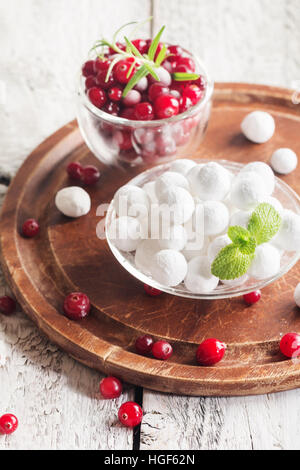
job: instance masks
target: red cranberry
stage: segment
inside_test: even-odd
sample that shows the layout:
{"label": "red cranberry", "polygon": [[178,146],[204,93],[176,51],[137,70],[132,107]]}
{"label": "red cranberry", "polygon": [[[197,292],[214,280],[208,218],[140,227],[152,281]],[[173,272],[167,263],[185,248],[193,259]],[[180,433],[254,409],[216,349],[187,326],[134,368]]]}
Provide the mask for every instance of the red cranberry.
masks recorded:
{"label": "red cranberry", "polygon": [[71,162],[67,167],[67,172],[69,176],[69,177],[75,180],[81,180],[83,168],[81,164],[77,162]]}
{"label": "red cranberry", "polygon": [[300,353],[300,335],[296,333],[289,333],[285,335],[281,338],[280,345],[280,349],[283,355],[284,355],[289,358],[299,357]]}
{"label": "red cranberry", "polygon": [[117,116],[119,115],[120,110],[120,106],[116,103],[111,101],[111,102],[106,103],[104,107],[103,106],[103,111],[104,111],[112,115]]}
{"label": "red cranberry", "polygon": [[147,53],[148,51],[148,44],[147,40],[139,39],[135,39],[137,40],[133,40],[132,43],[138,50],[142,55]]}
{"label": "red cranberry", "polygon": [[205,79],[201,74],[200,77],[196,80],[192,82],[192,83],[196,85],[203,91],[205,90],[207,83],[206,85],[206,81]]}
{"label": "red cranberry", "polygon": [[182,96],[180,99],[179,103],[180,105],[180,113],[182,113],[186,111],[192,107],[193,105],[193,103],[190,97],[186,96]]}
{"label": "red cranberry", "polygon": [[144,289],[147,295],[154,297],[160,296],[162,293],[163,292],[159,290],[146,284],[144,284]]}
{"label": "red cranberry", "polygon": [[182,56],[184,51],[183,50],[181,46],[177,45],[171,45],[173,46],[169,46],[169,53],[172,54],[168,59],[171,62],[178,61],[179,57],[181,57]]}
{"label": "red cranberry", "polygon": [[152,337],[148,335],[145,335],[138,338],[137,339],[135,343],[135,348],[136,350],[139,354],[147,356],[148,355],[151,353],[154,342]]}
{"label": "red cranberry", "polygon": [[89,90],[88,91],[88,96],[92,104],[100,109],[103,107],[107,100],[105,92],[101,88],[95,87],[94,87]]}
{"label": "red cranberry", "polygon": [[83,293],[76,292],[70,294],[66,297],[64,301],[63,308],[65,314],[69,319],[74,320],[80,320],[84,318],[89,314],[91,307],[89,298]]}
{"label": "red cranberry", "polygon": [[86,78],[85,84],[86,90],[88,90],[92,88],[97,86],[97,82],[95,76],[90,76]]}
{"label": "red cranberry", "polygon": [[40,228],[38,222],[34,219],[29,219],[25,221],[22,228],[22,232],[24,236],[28,238],[32,238],[36,236],[39,232]]}
{"label": "red cranberry", "polygon": [[110,74],[108,78],[107,77],[107,70],[101,70],[97,75],[97,79],[96,77],[97,83],[98,85],[105,90],[109,89],[110,88],[115,84],[115,80],[113,74]]}
{"label": "red cranberry", "polygon": [[[118,48],[122,50],[123,51],[127,50],[126,49],[126,45],[120,42],[117,42],[116,44]],[[109,47],[109,51],[110,55],[115,55],[116,53],[116,51],[114,49],[110,48]]]}
{"label": "red cranberry", "polygon": [[132,148],[132,136],[131,132],[125,131],[116,131],[113,137],[113,142],[118,146],[120,150],[128,150]]}
{"label": "red cranberry", "polygon": [[111,376],[104,378],[100,383],[100,391],[102,395],[105,399],[114,399],[120,397],[123,388],[122,385],[121,381],[115,377]]}
{"label": "red cranberry", "polygon": [[127,95],[123,100],[123,102],[124,106],[131,107],[136,105],[141,102],[141,93],[138,91],[133,89],[129,91]]}
{"label": "red cranberry", "polygon": [[127,402],[123,404],[122,404],[119,410],[118,415],[120,421],[124,426],[129,427],[134,427],[140,424],[142,420],[143,416],[143,412],[141,408],[137,403],[133,402]]}
{"label": "red cranberry", "polygon": [[2,296],[4,297],[0,297],[0,312],[7,316],[13,314],[16,309],[16,304],[15,300],[8,296]]}
{"label": "red cranberry", "polygon": [[85,167],[84,167],[82,171],[82,180],[85,185],[92,185],[98,182],[100,178],[100,174],[99,169],[94,166],[90,165]]}
{"label": "red cranberry", "polygon": [[124,108],[120,113],[120,117],[125,118],[123,119],[135,120],[135,113],[134,108]]}
{"label": "red cranberry", "polygon": [[259,290],[252,292],[244,295],[243,297],[246,304],[250,306],[256,303],[260,300],[261,296],[261,291]]}
{"label": "red cranberry", "polygon": [[0,434],[4,434],[7,435],[11,434],[15,432],[18,426],[18,420],[16,416],[12,414],[8,413],[0,417]]}
{"label": "red cranberry", "polygon": [[181,95],[183,94],[185,89],[187,85],[185,82],[182,82],[173,80],[170,87],[170,90],[175,90]]}
{"label": "red cranberry", "polygon": [[183,96],[187,97],[191,99],[193,105],[194,105],[202,98],[203,94],[203,91],[196,85],[192,84],[188,86],[184,89]]}
{"label": "red cranberry", "polygon": [[154,116],[153,108],[151,104],[148,102],[144,102],[137,104],[134,109],[135,115],[136,120],[141,120],[146,121],[153,120]]}
{"label": "red cranberry", "polygon": [[88,77],[95,74],[94,67],[95,62],[92,60],[90,60],[85,63],[82,68],[82,73],[84,77]]}
{"label": "red cranberry", "polygon": [[196,68],[195,66],[195,62],[191,58],[187,57],[178,57],[176,61],[177,63],[176,71],[180,71],[178,69],[178,67],[182,66],[186,66],[189,73],[190,72],[195,72]]}
{"label": "red cranberry", "polygon": [[177,73],[191,73],[191,71],[187,65],[183,64],[178,65],[177,62],[174,62],[174,72]]}
{"label": "red cranberry", "polygon": [[178,100],[171,95],[169,94],[163,94],[165,95],[161,95],[156,99],[154,104],[155,114],[158,119],[162,119],[169,118],[178,114],[179,110],[179,104]]}
{"label": "red cranberry", "polygon": [[118,102],[122,99],[123,90],[121,88],[117,87],[112,87],[108,92],[108,96],[111,101]]}
{"label": "red cranberry", "polygon": [[129,76],[128,75],[130,68],[131,70],[132,64],[132,60],[128,59],[124,60],[122,60],[118,62],[114,69],[114,76],[117,81],[123,84],[127,84],[131,79],[135,73],[136,71],[136,66],[134,67]]}
{"label": "red cranberry", "polygon": [[107,72],[111,63],[111,60],[97,58],[94,64],[94,73],[97,74],[101,71],[105,71]]}
{"label": "red cranberry", "polygon": [[169,61],[169,57],[168,59],[163,61],[162,66],[170,73],[168,74],[172,74],[173,73],[175,69],[175,64],[177,63]]}
{"label": "red cranberry", "polygon": [[150,101],[154,102],[158,96],[162,95],[163,94],[168,94],[170,90],[169,89],[169,88],[160,83],[155,83],[151,85],[148,92],[149,98]]}
{"label": "red cranberry", "polygon": [[197,350],[196,356],[198,364],[205,366],[211,366],[221,361],[225,353],[226,345],[218,340],[213,338],[211,338],[202,342],[199,346]]}
{"label": "red cranberry", "polygon": [[161,360],[165,360],[169,359],[172,356],[173,352],[173,348],[167,341],[161,340],[153,344],[152,349],[152,353],[155,358]]}

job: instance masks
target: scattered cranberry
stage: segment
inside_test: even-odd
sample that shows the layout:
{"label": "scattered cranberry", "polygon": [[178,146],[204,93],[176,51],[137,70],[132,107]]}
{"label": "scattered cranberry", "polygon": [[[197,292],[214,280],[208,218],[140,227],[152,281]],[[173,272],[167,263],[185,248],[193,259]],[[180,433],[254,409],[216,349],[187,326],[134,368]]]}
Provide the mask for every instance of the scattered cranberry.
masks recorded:
{"label": "scattered cranberry", "polygon": [[213,338],[211,338],[202,342],[198,347],[196,355],[197,361],[200,365],[207,366],[211,366],[221,361],[225,353],[226,345],[218,340]]}
{"label": "scattered cranberry", "polygon": [[145,335],[138,338],[137,339],[135,343],[135,348],[136,350],[139,354],[147,356],[148,355],[152,352],[152,347],[154,343],[154,342],[152,337],[148,335]]}
{"label": "scattered cranberry", "polygon": [[123,91],[121,88],[117,87],[111,87],[108,92],[108,96],[111,101],[118,102],[120,101],[122,97]]}
{"label": "scattered cranberry", "polygon": [[84,318],[89,314],[91,307],[89,298],[83,293],[76,292],[72,293],[65,298],[63,308],[65,314],[69,319],[74,320],[80,320]]}
{"label": "scattered cranberry", "polygon": [[115,377],[111,376],[104,378],[100,383],[100,391],[102,395],[105,399],[114,399],[120,397],[123,388],[121,383],[120,380]]}
{"label": "scattered cranberry", "polygon": [[23,235],[27,238],[32,238],[36,236],[39,232],[40,228],[38,222],[34,219],[29,219],[25,221],[23,225],[22,230]]}
{"label": "scattered cranberry", "polygon": [[16,430],[18,426],[18,420],[16,416],[12,414],[6,414],[0,417],[0,434],[4,434],[8,435],[14,433]]}
{"label": "scattered cranberry", "polygon": [[243,297],[246,304],[250,306],[256,303],[260,300],[261,296],[261,291],[259,290],[252,292],[244,295]]}
{"label": "scattered cranberry", "polygon": [[141,408],[137,403],[133,402],[127,402],[123,404],[122,404],[119,410],[118,415],[120,421],[124,426],[129,427],[134,427],[140,424],[142,420],[143,416],[143,412]]}
{"label": "scattered cranberry", "polygon": [[13,314],[16,309],[16,304],[15,300],[8,296],[2,296],[4,297],[0,297],[0,312],[7,316]]}
{"label": "scattered cranberry", "polygon": [[163,292],[159,290],[146,284],[144,284],[144,289],[147,294],[148,295],[153,297],[160,296],[162,293]]}
{"label": "scattered cranberry", "polygon": [[284,355],[289,358],[299,357],[300,353],[300,335],[296,333],[289,333],[285,335],[281,338],[280,345],[280,349],[283,355]]}
{"label": "scattered cranberry", "polygon": [[94,166],[90,165],[83,168],[82,175],[82,180],[85,185],[92,185],[98,182],[100,178],[100,173],[98,169]]}
{"label": "scattered cranberry", "polygon": [[104,105],[106,103],[107,99],[105,92],[101,88],[95,87],[94,87],[88,90],[88,96],[93,105],[101,109]]}
{"label": "scattered cranberry", "polygon": [[172,355],[173,353],[173,349],[171,345],[166,341],[162,340],[159,341],[153,344],[152,349],[152,353],[155,358],[161,360],[165,360],[169,359]]}
{"label": "scattered cranberry", "polygon": [[85,63],[82,68],[82,73],[84,77],[88,77],[92,75],[94,75],[95,71],[94,70],[94,66],[95,62],[92,60],[90,60]]}
{"label": "scattered cranberry", "polygon": [[67,167],[67,172],[69,176],[69,177],[75,180],[81,180],[83,168],[81,164],[77,162],[71,162]]}
{"label": "scattered cranberry", "polygon": [[132,60],[128,59],[124,60],[119,61],[114,70],[114,76],[117,81],[122,84],[127,84],[136,72],[136,67],[133,67],[133,69],[130,74],[131,75],[128,75],[130,70],[132,66]]}
{"label": "scattered cranberry", "polygon": [[178,114],[179,110],[179,104],[177,99],[173,96],[170,94],[163,94],[158,97],[155,101],[154,107],[155,111],[155,114],[158,119],[164,119],[169,118]]}

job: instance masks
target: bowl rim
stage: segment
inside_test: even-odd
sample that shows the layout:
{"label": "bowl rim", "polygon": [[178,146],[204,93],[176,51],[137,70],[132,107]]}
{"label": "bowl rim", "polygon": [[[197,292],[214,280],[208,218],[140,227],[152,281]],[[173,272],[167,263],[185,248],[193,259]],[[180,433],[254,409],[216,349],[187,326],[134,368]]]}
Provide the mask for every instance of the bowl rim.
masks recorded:
{"label": "bowl rim", "polygon": [[[108,227],[110,222],[115,214],[114,205],[112,200],[107,211],[105,222],[106,239],[109,247],[116,260],[136,279],[141,282],[166,293],[180,297],[198,300],[214,300],[238,297],[254,291],[263,288],[279,279],[287,273],[300,260],[300,252],[289,252],[294,254],[289,262],[284,265],[277,274],[268,278],[260,280],[256,280],[251,287],[243,286],[229,286],[224,284],[222,288],[216,289],[210,293],[206,294],[197,294],[187,291],[182,291],[178,290],[179,286],[169,287],[163,285],[143,273],[137,268],[125,257],[123,253],[116,248],[108,236]],[[164,164],[155,166],[137,175],[126,184],[136,184],[140,178],[145,177],[155,171],[166,171],[170,166],[172,161]],[[214,161],[218,163],[227,165],[236,170],[243,168],[246,164],[222,159],[215,160],[209,159],[198,158],[193,161],[200,163],[206,163]],[[300,214],[300,196],[286,183],[275,175],[276,185],[287,192],[299,205],[299,216]]]}

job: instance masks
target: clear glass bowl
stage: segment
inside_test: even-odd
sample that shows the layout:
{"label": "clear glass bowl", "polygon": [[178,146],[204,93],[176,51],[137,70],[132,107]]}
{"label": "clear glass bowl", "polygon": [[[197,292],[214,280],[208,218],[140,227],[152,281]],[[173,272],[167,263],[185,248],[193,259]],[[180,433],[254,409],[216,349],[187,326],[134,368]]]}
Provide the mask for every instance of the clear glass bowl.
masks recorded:
{"label": "clear glass bowl", "polygon": [[[296,264],[300,257],[300,252],[284,252],[281,258],[281,269],[275,276],[261,280],[250,278],[242,285],[232,286],[228,286],[220,283],[215,290],[208,294],[194,294],[186,289],[184,283],[174,287],[167,287],[157,282],[153,279],[145,275],[136,268],[134,260],[134,253],[125,253],[118,250],[107,235],[108,244],[113,254],[119,263],[131,274],[138,280],[164,292],[177,296],[196,299],[220,299],[240,296],[264,287],[270,284],[283,276]],[[289,209],[300,215],[300,197],[288,185],[278,178],[276,178],[275,190],[273,194],[282,204],[284,208]],[[156,180],[161,174],[169,169],[170,164],[164,164],[152,168],[140,174],[128,183],[141,187],[147,183]],[[223,160],[216,161],[235,174],[239,172],[243,166],[242,164]],[[108,228],[116,215],[112,201],[109,207],[106,218],[106,227]],[[208,162],[212,160],[201,159],[200,163]],[[105,233],[109,234],[107,228]]]}
{"label": "clear glass bowl", "polygon": [[[92,104],[85,93],[85,80],[81,75],[79,86],[77,104],[77,118],[80,130],[88,147],[101,162],[108,165],[113,165],[125,162],[131,166],[143,164],[148,166],[154,164],[167,162],[179,157],[189,156],[198,148],[203,138],[208,125],[211,111],[212,97],[214,86],[213,81],[209,78],[204,66],[193,56],[187,52],[195,61],[198,72],[206,78],[207,86],[204,97],[193,107],[183,113],[168,119],[151,121],[134,121],[111,115],[99,109]],[[125,150],[120,149],[123,138],[123,133],[130,138],[132,148]]]}

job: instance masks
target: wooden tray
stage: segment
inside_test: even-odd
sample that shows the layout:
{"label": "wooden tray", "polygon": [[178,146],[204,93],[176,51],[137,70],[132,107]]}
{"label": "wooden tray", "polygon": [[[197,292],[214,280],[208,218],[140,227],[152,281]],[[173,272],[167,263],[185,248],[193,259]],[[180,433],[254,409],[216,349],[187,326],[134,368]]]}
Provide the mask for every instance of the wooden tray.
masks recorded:
{"label": "wooden tray", "polygon": [[[197,301],[165,295],[158,298],[149,298],[144,294],[142,285],[128,274],[114,259],[105,241],[100,241],[96,236],[96,227],[101,218],[95,214],[98,204],[110,201],[117,187],[126,183],[139,169],[129,174],[116,169],[101,167],[102,177],[98,185],[89,190],[92,200],[92,209],[89,215],[78,220],[70,220],[59,214],[54,205],[54,196],[59,189],[70,184],[63,168],[72,160],[95,164],[94,158],[83,142],[75,121],[64,127],[44,142],[28,157],[10,186],[3,208],[0,226],[2,258],[2,266],[8,282],[22,307],[44,333],[72,356],[88,366],[119,376],[127,382],[162,391],[191,395],[241,395],[265,393],[295,388],[300,385],[300,366],[280,356],[278,345],[281,335],[290,331],[300,331],[300,310],[296,308],[293,299],[293,291],[300,278],[300,263],[281,280],[264,289],[262,300],[255,306],[248,309],[240,298],[217,301]],[[257,160],[267,161],[276,148],[287,146],[292,148],[300,155],[300,106],[292,103],[292,92],[287,90],[241,84],[219,84],[216,88],[213,113],[206,137],[196,157],[217,158],[245,162]],[[244,115],[255,109],[269,110],[276,119],[277,133],[266,145],[250,144],[240,133],[240,124]],[[145,332],[157,338],[165,338],[174,344],[175,353],[167,363],[136,355],[133,346],[136,338]],[[70,321],[61,314],[64,296],[76,289],[88,294],[94,306],[91,316],[79,323]],[[207,337],[217,337],[229,346],[224,360],[213,368],[198,367],[195,362],[195,352],[198,344]],[[37,239],[29,240],[20,237],[19,231],[23,221],[30,216],[40,220],[41,232]],[[300,191],[300,166],[296,171],[284,179],[294,189]]]}

